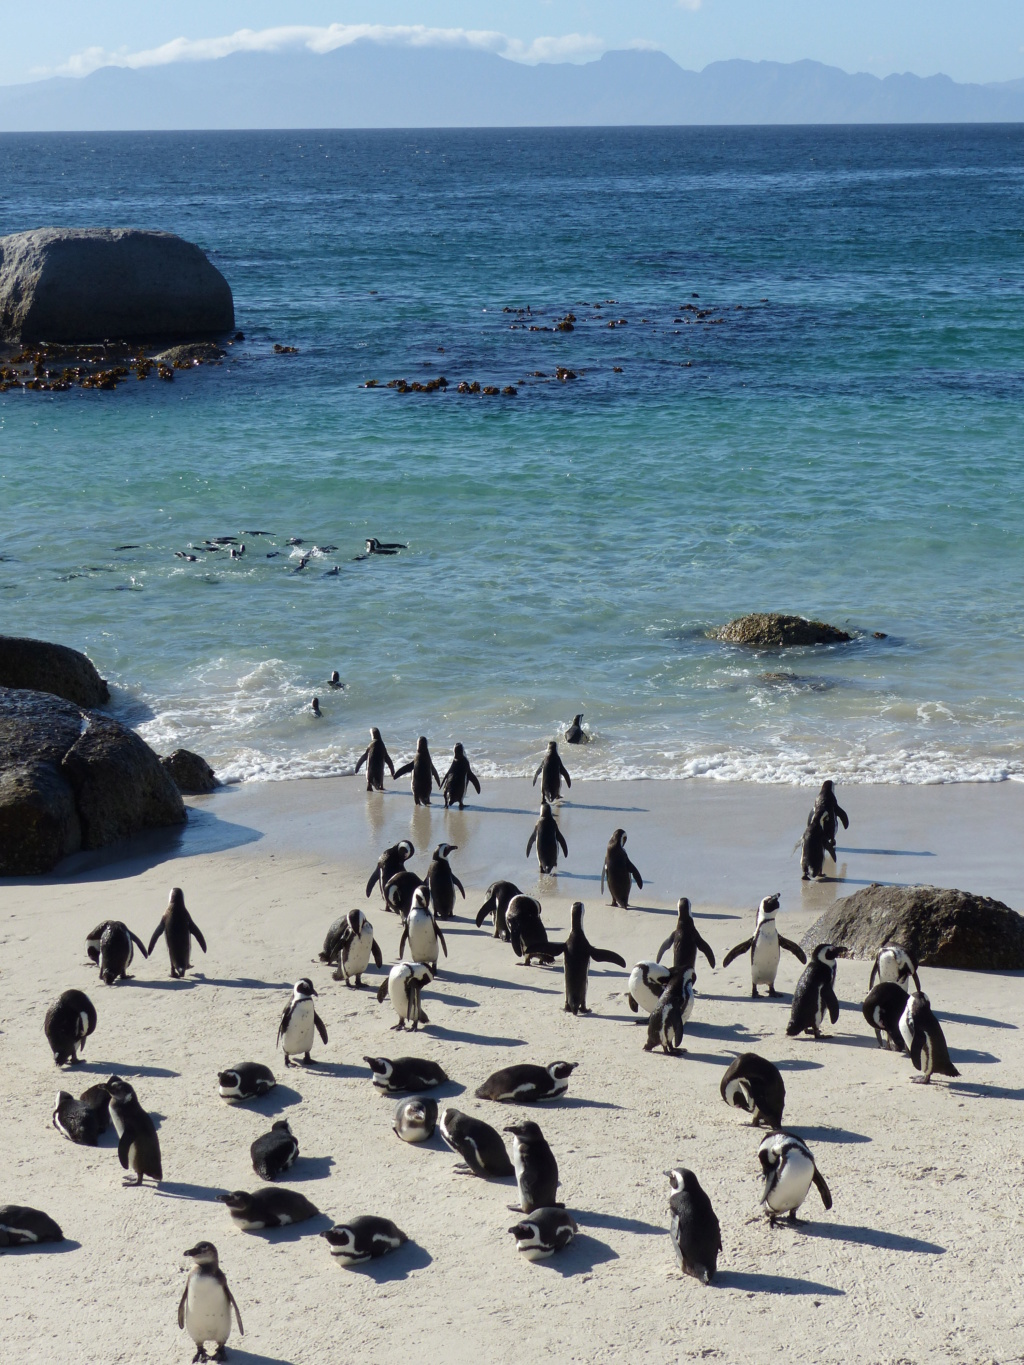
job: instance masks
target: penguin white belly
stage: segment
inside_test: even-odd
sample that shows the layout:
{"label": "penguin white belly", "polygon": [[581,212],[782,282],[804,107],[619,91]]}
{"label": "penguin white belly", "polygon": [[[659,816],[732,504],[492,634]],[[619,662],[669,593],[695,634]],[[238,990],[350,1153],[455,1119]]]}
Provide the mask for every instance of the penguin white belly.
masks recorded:
{"label": "penguin white belly", "polygon": [[[655,1009],[669,974],[669,969],[652,962],[635,964],[629,979],[628,993],[638,1006],[639,1011],[651,1014]],[[644,985],[644,970],[646,966],[648,982],[652,985]],[[661,990],[656,991],[650,987],[659,985]]]}
{"label": "penguin white belly", "polygon": [[684,993],[681,1014],[682,1023],[685,1024],[689,1019],[693,1011],[695,998],[691,988]]}
{"label": "penguin white belly", "polygon": [[344,967],[348,974],[354,976],[360,976],[367,970],[370,959],[373,936],[372,929],[368,932],[364,929],[358,938],[350,943],[344,955]]}
{"label": "penguin white belly", "polygon": [[408,1018],[409,1002],[407,991],[408,974],[393,973],[389,977],[388,992],[391,1003],[400,1019]]}
{"label": "penguin white belly", "polygon": [[309,1052],[313,1047],[315,1006],[311,1000],[300,1000],[295,1005],[291,1012],[288,1024],[282,1038],[282,1046],[285,1054],[296,1054]]}
{"label": "penguin white belly", "polygon": [[427,914],[412,911],[407,924],[408,938],[408,947],[413,960],[420,963],[436,965],[439,949],[438,942],[431,917]]}
{"label": "penguin white belly", "polygon": [[752,950],[751,963],[752,985],[773,985],[777,974],[780,960],[780,948],[777,929],[774,924],[765,924],[757,932]]}
{"label": "penguin white belly", "polygon": [[787,1155],[765,1202],[773,1212],[784,1213],[799,1208],[807,1196],[814,1174],[814,1162],[801,1152],[795,1151]]}
{"label": "penguin white belly", "polygon": [[914,1032],[911,1020],[910,1002],[901,1016],[899,1026],[900,1032],[909,1054],[912,1048],[914,1036]]}
{"label": "penguin white belly", "polygon": [[211,1275],[193,1275],[189,1284],[185,1312],[185,1328],[197,1346],[205,1342],[212,1341],[222,1345],[229,1339],[231,1327],[229,1301],[221,1284]]}

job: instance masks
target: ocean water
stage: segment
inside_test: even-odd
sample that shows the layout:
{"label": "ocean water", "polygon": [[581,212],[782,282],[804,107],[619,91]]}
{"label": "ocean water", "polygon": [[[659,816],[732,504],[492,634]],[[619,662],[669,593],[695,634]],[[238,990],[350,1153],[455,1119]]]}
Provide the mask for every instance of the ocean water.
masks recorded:
{"label": "ocean water", "polygon": [[[926,782],[1024,777],[1024,127],[0,136],[0,234],[45,224],[165,227],[200,243],[231,283],[242,332],[224,364],[102,392],[0,394],[0,630],[61,640],[87,650],[115,686],[115,708],[159,748],[196,747],[227,777],[265,778],[346,772],[377,723],[398,762],[425,732],[438,759],[460,738],[482,775],[533,772],[545,741],[581,709],[595,741],[571,754],[570,767],[591,776]],[[709,627],[759,608],[815,615],[857,632],[851,645],[758,654],[709,640]],[[201,552],[193,565],[173,553],[218,534],[241,537],[245,558]],[[409,544],[399,556],[356,560],[366,535]],[[400,394],[385,382],[442,376],[448,391]],[[517,387],[517,395],[458,394],[458,382]],[[324,685],[337,667],[346,689]],[[319,693],[323,719],[305,709]]]}

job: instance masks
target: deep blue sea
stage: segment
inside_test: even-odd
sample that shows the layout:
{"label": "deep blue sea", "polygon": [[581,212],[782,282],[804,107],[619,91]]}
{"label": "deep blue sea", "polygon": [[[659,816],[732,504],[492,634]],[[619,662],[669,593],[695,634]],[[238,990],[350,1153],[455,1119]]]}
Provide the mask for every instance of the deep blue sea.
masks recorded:
{"label": "deep blue sea", "polygon": [[[263,778],[347,771],[377,723],[398,762],[424,732],[439,757],[460,738],[481,774],[532,772],[545,741],[581,709],[595,739],[570,765],[586,775],[910,782],[1024,778],[1024,127],[962,127],[0,136],[0,234],[48,224],[167,228],[201,244],[231,283],[242,341],[223,364],[103,392],[0,394],[0,630],[57,639],[86,650],[116,686],[116,706],[157,748],[195,747],[225,776]],[[850,645],[757,655],[707,639],[709,627],[759,608],[811,614],[859,632]],[[223,534],[245,541],[243,560],[203,551],[189,564],[173,552]],[[356,561],[366,535],[409,544],[400,555]],[[442,376],[448,391],[400,394],[385,382]],[[515,396],[457,392],[459,382],[518,389]],[[324,686],[335,667],[347,688]]]}

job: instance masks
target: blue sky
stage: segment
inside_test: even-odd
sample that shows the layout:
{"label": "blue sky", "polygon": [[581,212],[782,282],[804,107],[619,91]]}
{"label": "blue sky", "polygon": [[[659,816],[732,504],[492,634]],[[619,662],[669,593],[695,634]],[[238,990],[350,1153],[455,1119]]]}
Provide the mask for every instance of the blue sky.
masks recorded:
{"label": "blue sky", "polygon": [[[605,49],[640,43],[660,48],[685,67],[699,69],[713,61],[734,57],[788,61],[809,57],[851,70],[884,75],[900,70],[928,76],[940,71],[964,81],[1006,80],[1024,76],[1024,0],[758,0],[549,0],[419,0],[361,0],[247,0],[176,0],[170,5],[127,4],[120,0],[53,0],[45,7],[5,5],[0,50],[0,84],[21,82],[54,72],[83,73],[112,58],[132,64],[164,59],[142,56],[178,39],[190,40],[175,51],[194,56],[221,50],[204,44],[244,29],[257,31],[304,25],[314,32],[250,39],[252,43],[336,41],[315,32],[331,25],[421,26],[436,30],[468,30],[485,36],[464,39],[519,58],[589,59]],[[428,41],[446,41],[436,33]]]}

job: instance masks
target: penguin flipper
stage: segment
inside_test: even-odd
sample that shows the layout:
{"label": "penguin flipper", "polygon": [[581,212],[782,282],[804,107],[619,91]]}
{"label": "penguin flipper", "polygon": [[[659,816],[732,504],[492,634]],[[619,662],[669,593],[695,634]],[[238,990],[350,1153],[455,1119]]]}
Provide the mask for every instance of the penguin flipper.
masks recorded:
{"label": "penguin flipper", "polygon": [[832,1198],[827,1184],[816,1167],[812,1178],[826,1210],[832,1209]]}
{"label": "penguin flipper", "polygon": [[185,1325],[185,1308],[188,1290],[188,1284],[186,1280],[186,1285],[179,1303],[177,1318],[179,1329],[183,1330]]}
{"label": "penguin flipper", "polygon": [[553,958],[563,954],[567,945],[564,943],[549,943],[537,954],[540,956],[549,956]]}
{"label": "penguin flipper", "polygon": [[147,956],[152,954],[155,946],[165,931],[165,924],[162,918],[152,935],[148,947]]}
{"label": "penguin flipper", "polygon": [[610,950],[603,950],[591,947],[590,952],[591,961],[600,962],[612,963],[625,969],[626,964],[625,960],[618,954]]}
{"label": "penguin flipper", "polygon": [[737,958],[752,947],[753,942],[753,938],[749,938],[735,946],[728,952],[723,960],[723,968],[728,966]]}
{"label": "penguin flipper", "polygon": [[408,929],[406,925],[404,929],[401,937],[398,956],[401,958],[408,939]]}
{"label": "penguin flipper", "polygon": [[144,958],[148,958],[148,950],[134,932],[129,931],[130,938],[139,948]]}
{"label": "penguin flipper", "polygon": [[836,805],[835,812],[842,824],[844,829],[849,829],[849,822],[847,814],[842,808]]}
{"label": "penguin flipper", "polygon": [[556,828],[556,836],[559,844],[565,857],[568,857],[568,852],[569,854],[567,843],[561,831]]}
{"label": "penguin flipper", "polygon": [[442,784],[441,778],[438,775],[437,771],[432,762],[431,761],[430,768],[431,774],[436,785],[440,788]]}
{"label": "penguin flipper", "polygon": [[919,1028],[915,1030],[910,1050],[910,1057],[916,1071],[922,1071],[921,1065],[925,1039],[923,1030]]}
{"label": "penguin flipper", "polygon": [[465,899],[465,891],[463,885],[454,872],[451,875],[455,887],[459,890],[462,895],[463,899]]}
{"label": "penguin flipper", "polygon": [[328,1034],[324,1023],[318,1014],[314,1012],[314,1024],[324,1044],[328,1044]]}
{"label": "penguin flipper", "polygon": [[374,886],[378,884],[380,877],[380,867],[378,866],[368,880],[366,888],[366,897],[369,898],[371,896]]}
{"label": "penguin flipper", "polygon": [[822,993],[822,1001],[828,1011],[830,1019],[833,1025],[837,1024],[839,1017],[839,1003],[832,987],[830,985],[825,987]]}
{"label": "penguin flipper", "polygon": [[368,748],[359,759],[355,766],[354,772],[358,773],[370,754],[370,748]]}
{"label": "penguin flipper", "polygon": [[236,1301],[225,1280],[223,1287],[232,1308],[233,1308],[240,1336],[244,1336],[244,1330],[238,1306]]}
{"label": "penguin flipper", "polygon": [[132,1139],[127,1130],[119,1137],[117,1153],[119,1161],[123,1168],[127,1170],[129,1163],[129,1154],[132,1144]]}
{"label": "penguin flipper", "polygon": [[510,942],[516,955],[520,957],[524,956],[522,940],[520,934],[514,931],[510,931]]}
{"label": "penguin flipper", "polygon": [[643,880],[641,875],[635,866],[631,861],[628,861],[628,868],[638,888],[643,889]]}
{"label": "penguin flipper", "polygon": [[535,827],[528,841],[526,848],[526,855],[529,856],[537,837],[537,832]]}
{"label": "penguin flipper", "polygon": [[496,907],[492,900],[488,900],[480,909],[476,916],[475,923],[478,928],[482,927],[485,920],[491,913],[496,913]]}
{"label": "penguin flipper", "polygon": [[916,968],[912,973],[913,980],[914,980],[917,991],[921,992],[922,988],[920,984],[919,978]]}
{"label": "penguin flipper", "polygon": [[436,937],[444,953],[445,957],[447,957],[448,953],[445,939],[442,931],[438,928],[435,920],[434,924]]}
{"label": "penguin flipper", "polygon": [[377,995],[378,1003],[383,1003],[388,993],[389,983],[389,979],[385,978],[378,990]]}
{"label": "penguin flipper", "polygon": [[473,772],[471,770],[467,772],[467,777],[474,787],[477,793],[480,794],[481,789],[479,781]]}
{"label": "penguin flipper", "polygon": [[627,999],[630,1009],[635,1014],[639,1012],[639,1007],[635,999],[627,991]]}
{"label": "penguin flipper", "polygon": [[800,946],[780,935],[779,940],[780,947],[784,948],[795,956],[801,963],[805,965],[807,960],[804,952]]}
{"label": "penguin flipper", "polygon": [[371,941],[371,952],[375,963],[378,968],[382,966],[383,961],[380,947],[375,938]]}
{"label": "penguin flipper", "polygon": [[600,886],[600,894],[603,896],[605,888],[605,881],[607,864],[607,860],[602,867]]}
{"label": "penguin flipper", "polygon": [[291,1004],[285,1007],[279,1027],[277,1037],[277,1043],[279,1044],[288,1022],[291,1012]]}
{"label": "penguin flipper", "polygon": [[206,941],[202,933],[190,916],[190,930],[204,953],[205,955],[207,951]]}
{"label": "penguin flipper", "polygon": [[[869,991],[872,989],[879,974],[879,967],[877,954],[873,965],[869,979]],[[920,990],[919,985],[917,990]]]}
{"label": "penguin flipper", "polygon": [[662,956],[672,945],[674,941],[675,935],[674,933],[667,938],[661,946],[656,957],[656,961],[660,962]]}
{"label": "penguin flipper", "polygon": [[541,773],[543,768],[543,762],[537,769],[533,779],[532,786],[535,787],[537,780]]}
{"label": "penguin flipper", "polygon": [[412,772],[414,767],[414,762],[409,762],[398,768],[394,773],[395,780]]}

